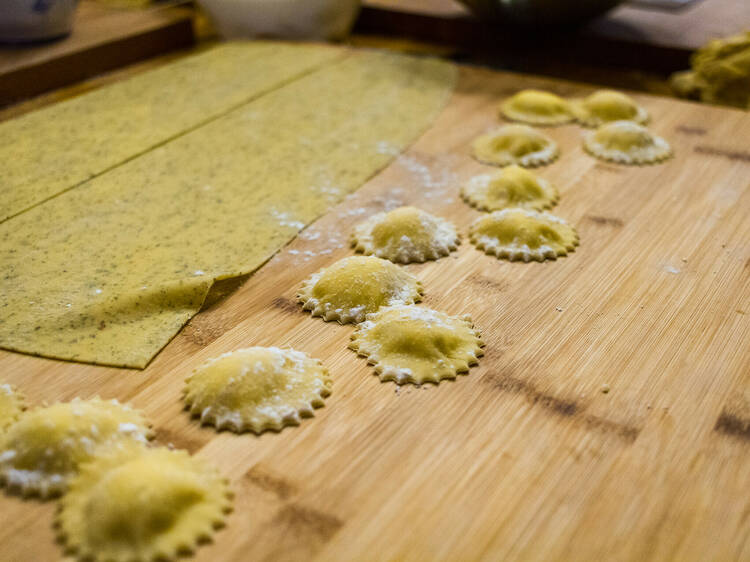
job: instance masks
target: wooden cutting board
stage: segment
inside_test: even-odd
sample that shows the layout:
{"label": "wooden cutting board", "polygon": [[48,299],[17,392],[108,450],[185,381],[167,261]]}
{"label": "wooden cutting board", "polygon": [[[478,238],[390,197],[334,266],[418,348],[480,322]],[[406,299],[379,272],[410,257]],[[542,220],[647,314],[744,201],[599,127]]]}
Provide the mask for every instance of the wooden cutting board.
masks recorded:
{"label": "wooden cutting board", "polygon": [[77,10],[72,33],[64,39],[28,45],[0,45],[0,107],[142,60],[193,45],[192,12],[184,7],[160,6],[137,9],[114,8],[92,0],[82,0]]}
{"label": "wooden cutting board", "polygon": [[[414,204],[455,221],[463,233],[479,214],[459,200],[458,187],[468,176],[488,170],[468,156],[471,139],[497,124],[496,101],[524,87],[544,87],[564,95],[583,95],[591,90],[581,85],[464,67],[455,96],[431,129],[407,152],[350,198],[319,220],[232,294],[228,283],[144,371],[106,368],[0,353],[1,378],[20,387],[32,404],[98,395],[128,401],[145,410],[155,424],[158,442],[186,449],[215,463],[232,481],[236,509],[213,543],[198,550],[196,561],[305,560],[508,560],[725,561],[750,559],[750,213],[750,114],[638,95],[654,117],[653,129],[671,141],[677,156],[665,164],[640,168],[601,163],[581,150],[582,129],[572,125],[547,130],[561,144],[562,158],[538,172],[558,185],[562,198],[555,212],[578,226],[582,246],[569,257],[541,264],[508,263],[480,253],[465,241],[451,257],[407,268],[425,283],[427,307],[472,315],[487,342],[486,355],[467,377],[420,388],[380,383],[370,367],[346,347],[353,328],[313,319],[295,304],[295,290],[307,275],[351,253],[344,243],[353,225],[369,214],[400,203]],[[294,346],[324,360],[336,383],[326,406],[299,427],[259,436],[217,433],[190,420],[179,400],[184,378],[195,365],[222,352],[250,345]],[[11,562],[60,559],[51,524],[55,505],[0,495],[0,559]]]}

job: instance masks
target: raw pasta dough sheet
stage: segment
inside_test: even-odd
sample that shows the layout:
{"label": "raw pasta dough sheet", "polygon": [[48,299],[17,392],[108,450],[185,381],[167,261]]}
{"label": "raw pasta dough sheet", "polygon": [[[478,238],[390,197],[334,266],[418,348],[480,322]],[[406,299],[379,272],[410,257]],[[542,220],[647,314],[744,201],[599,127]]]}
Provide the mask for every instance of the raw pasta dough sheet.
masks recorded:
{"label": "raw pasta dough sheet", "polygon": [[[307,225],[389,163],[395,155],[414,141],[431,123],[451,94],[456,77],[456,66],[442,61],[373,52],[350,52],[188,132],[0,224],[0,262],[3,273],[0,289],[3,313],[0,319],[0,347],[61,359],[143,368],[200,307],[213,281],[252,272]],[[256,65],[269,66],[262,56],[249,60],[243,71],[252,74]],[[309,47],[297,47],[303,59]]]}
{"label": "raw pasta dough sheet", "polygon": [[0,124],[0,160],[3,164],[0,194],[0,222],[15,215],[152,148],[159,145],[299,76],[346,55],[344,50],[322,46],[301,47],[289,44],[260,42],[256,43],[230,43],[72,99]]}

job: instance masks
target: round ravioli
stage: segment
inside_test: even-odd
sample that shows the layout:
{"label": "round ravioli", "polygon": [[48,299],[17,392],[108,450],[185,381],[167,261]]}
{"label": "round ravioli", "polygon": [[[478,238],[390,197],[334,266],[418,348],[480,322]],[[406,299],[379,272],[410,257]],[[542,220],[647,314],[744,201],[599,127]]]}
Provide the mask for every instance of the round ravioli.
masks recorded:
{"label": "round ravioli", "polygon": [[81,466],[80,473],[71,480],[69,490],[61,500],[56,522],[60,537],[69,552],[76,554],[79,559],[106,562],[150,562],[154,560],[171,560],[179,555],[193,552],[198,543],[210,540],[214,530],[222,526],[231,507],[231,495],[226,481],[214,469],[191,457],[186,452],[162,448],[127,447],[113,450]]}
{"label": "round ravioli", "polygon": [[514,124],[504,126],[492,132],[482,135],[475,140],[472,147],[473,155],[479,162],[490,165],[503,166],[514,164],[526,167],[532,167],[548,163],[554,160],[559,154],[557,144],[551,139],[539,131],[525,125]]}
{"label": "round ravioli", "polygon": [[320,316],[327,321],[335,320],[341,323],[358,323],[364,320],[367,314],[377,311],[380,307],[399,304],[412,304],[421,300],[422,290],[420,282],[413,276],[389,261],[371,256],[353,256],[342,259],[330,266],[316,273],[304,282],[297,296],[305,310],[310,310],[313,316]]}
{"label": "round ravioli", "polygon": [[620,120],[627,120],[642,124],[649,120],[649,113],[634,100],[625,94],[614,90],[599,90],[581,100],[574,100],[571,104],[577,121],[581,124],[588,127],[597,127],[608,122]]}
{"label": "round ravioli", "polygon": [[377,313],[368,316],[366,321],[360,324],[352,336],[350,347],[360,355],[368,358],[382,381],[395,381],[398,385],[408,383],[421,384],[426,382],[437,383],[443,379],[454,379],[457,374],[468,372],[470,366],[477,364],[479,356],[483,355],[481,337],[468,316],[462,318],[451,316],[434,310],[411,305],[399,305],[380,309]]}
{"label": "round ravioli", "polygon": [[9,427],[21,414],[25,408],[25,403],[22,395],[16,391],[13,387],[7,384],[0,384],[0,433]]}
{"label": "round ravioli", "polygon": [[274,347],[252,347],[227,353],[208,361],[196,369],[186,381],[184,399],[191,413],[199,417],[202,423],[214,425],[218,429],[228,429],[236,432],[251,431],[258,433],[268,429],[280,430],[287,425],[298,425],[303,417],[313,416],[313,409],[325,406],[323,399],[329,395],[332,383],[327,370],[320,362],[299,351]]}
{"label": "round ravioli", "polygon": [[552,93],[538,90],[528,89],[517,93],[503,102],[500,107],[501,114],[508,119],[536,125],[558,125],[573,121],[574,117],[570,104],[564,99]]}
{"label": "round ravioli", "polygon": [[406,206],[387,212],[378,213],[355,227],[352,237],[352,242],[356,251],[386,259],[399,263],[423,262],[429,260],[434,260],[447,255],[458,247],[459,238],[455,228],[450,222],[414,207]]}
{"label": "round ravioli", "polygon": [[32,409],[26,412],[9,428],[2,438],[0,449],[0,478],[8,487],[25,495],[40,495],[43,499],[64,492],[68,481],[77,471],[80,464],[89,460],[102,449],[127,441],[145,443],[152,435],[149,425],[140,412],[115,400],[105,401],[96,398],[89,400],[75,400]]}
{"label": "round ravioli", "polygon": [[520,260],[527,262],[532,260],[541,261],[548,259],[555,259],[559,256],[564,256],[573,251],[578,244],[578,235],[574,228],[561,218],[546,212],[540,212],[517,208],[508,208],[479,218],[470,226],[470,238],[476,247],[488,254],[513,261]]}
{"label": "round ravioli", "polygon": [[646,128],[634,122],[621,120],[604,124],[586,136],[584,142],[584,148],[592,155],[600,159],[625,164],[650,164],[665,160],[671,156],[672,152],[669,143],[664,139],[654,135]]}
{"label": "round ravioli", "polygon": [[493,211],[511,207],[518,207],[536,210],[540,210],[552,207],[559,199],[557,190],[550,182],[519,166],[512,165],[492,174],[484,174],[472,177],[461,189],[461,194],[464,200],[472,206],[483,211]]}

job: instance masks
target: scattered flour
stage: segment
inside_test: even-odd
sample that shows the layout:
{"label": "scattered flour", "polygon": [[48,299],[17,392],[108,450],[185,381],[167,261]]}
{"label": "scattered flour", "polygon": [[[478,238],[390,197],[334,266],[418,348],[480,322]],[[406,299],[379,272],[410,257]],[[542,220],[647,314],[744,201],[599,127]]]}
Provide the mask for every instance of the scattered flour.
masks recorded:
{"label": "scattered flour", "polygon": [[[353,200],[361,199],[361,204],[344,209],[340,207],[336,210],[338,217],[346,221],[353,218],[363,217],[382,211],[390,211],[410,203],[404,197],[410,193],[418,193],[420,198],[450,204],[455,202],[454,193],[459,182],[458,176],[452,171],[456,158],[449,156],[441,158],[440,165],[427,165],[414,156],[401,154],[401,148],[391,143],[381,141],[376,144],[375,149],[378,153],[396,157],[394,163],[408,171],[416,181],[412,186],[395,185],[383,194],[367,198],[358,191],[348,194],[342,201],[351,205]],[[314,243],[314,249],[287,249],[288,254],[295,257],[294,263],[308,262],[316,256],[332,254],[337,249],[349,248],[349,232],[347,228],[322,228],[314,224],[299,233],[298,239],[306,243]],[[310,189],[330,196],[331,200],[340,201],[342,191],[328,179],[322,176]],[[281,225],[300,229],[304,229],[304,224],[295,220],[292,215],[274,208],[270,211]]]}

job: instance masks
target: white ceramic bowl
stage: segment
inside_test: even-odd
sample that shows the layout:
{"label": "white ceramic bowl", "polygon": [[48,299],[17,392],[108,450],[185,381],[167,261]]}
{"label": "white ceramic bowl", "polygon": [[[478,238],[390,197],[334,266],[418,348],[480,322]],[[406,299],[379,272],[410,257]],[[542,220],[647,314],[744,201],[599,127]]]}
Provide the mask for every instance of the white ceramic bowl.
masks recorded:
{"label": "white ceramic bowl", "polygon": [[52,39],[66,35],[72,30],[73,19],[78,0],[0,0],[0,41],[9,42],[25,42]]}
{"label": "white ceramic bowl", "polygon": [[342,39],[348,35],[359,12],[360,0],[199,0],[200,4],[213,20],[220,34],[227,38],[254,37],[273,37],[303,39]]}

